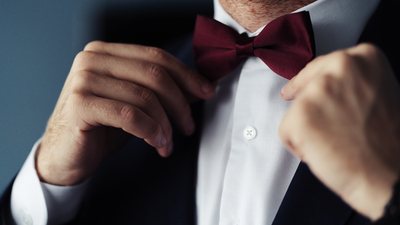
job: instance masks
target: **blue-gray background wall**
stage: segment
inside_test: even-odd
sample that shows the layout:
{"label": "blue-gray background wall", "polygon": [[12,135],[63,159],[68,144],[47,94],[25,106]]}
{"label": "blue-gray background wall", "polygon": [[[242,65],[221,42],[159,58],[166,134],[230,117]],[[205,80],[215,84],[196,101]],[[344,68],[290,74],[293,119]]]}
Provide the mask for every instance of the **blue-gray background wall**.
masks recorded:
{"label": "blue-gray background wall", "polygon": [[22,165],[36,140],[41,137],[47,122],[56,102],[75,55],[91,40],[96,39],[96,25],[94,21],[97,14],[102,11],[107,3],[125,3],[141,5],[157,4],[167,2],[199,2],[204,0],[77,0],[59,1],[41,0],[37,1],[21,0],[0,0],[0,194],[10,182]]}

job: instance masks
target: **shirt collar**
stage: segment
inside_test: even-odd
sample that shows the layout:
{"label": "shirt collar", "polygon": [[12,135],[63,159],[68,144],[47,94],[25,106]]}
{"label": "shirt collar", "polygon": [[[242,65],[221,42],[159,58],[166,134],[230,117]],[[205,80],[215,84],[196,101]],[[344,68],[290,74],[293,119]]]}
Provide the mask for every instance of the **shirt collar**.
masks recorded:
{"label": "shirt collar", "polygon": [[[295,11],[295,12],[304,11],[309,11],[313,26],[316,48],[316,54],[319,55],[326,54],[335,50],[354,46],[357,42],[369,18],[377,7],[379,0],[317,0],[317,1]],[[247,33],[248,36],[255,36],[259,34],[264,27],[262,27],[253,33],[248,31],[237,22],[223,9],[218,0],[214,0],[214,19],[234,29],[239,33]]]}

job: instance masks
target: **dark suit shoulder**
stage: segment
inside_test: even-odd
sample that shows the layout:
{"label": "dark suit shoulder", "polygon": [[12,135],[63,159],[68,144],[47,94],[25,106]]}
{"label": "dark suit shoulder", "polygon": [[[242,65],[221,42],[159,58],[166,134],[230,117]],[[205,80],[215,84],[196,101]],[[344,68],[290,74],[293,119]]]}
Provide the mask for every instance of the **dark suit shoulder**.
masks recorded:
{"label": "dark suit shoulder", "polygon": [[185,64],[193,69],[195,69],[194,61],[193,59],[192,42],[193,34],[191,33],[182,36],[169,43],[164,47],[162,48],[181,61]]}
{"label": "dark suit shoulder", "polygon": [[397,76],[398,82],[400,79],[400,65],[399,61],[400,57],[400,34],[397,29],[399,26],[400,21],[400,17],[398,17],[398,13],[400,10],[400,1],[396,0],[381,0],[376,10],[369,20],[358,42],[369,42],[374,44],[381,48],[387,57],[394,71]]}

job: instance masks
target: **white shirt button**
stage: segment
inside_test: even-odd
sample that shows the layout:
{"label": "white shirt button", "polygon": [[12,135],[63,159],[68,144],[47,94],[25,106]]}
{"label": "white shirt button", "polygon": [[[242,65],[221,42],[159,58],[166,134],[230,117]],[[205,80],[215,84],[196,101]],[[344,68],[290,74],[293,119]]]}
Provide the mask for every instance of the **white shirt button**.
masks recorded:
{"label": "white shirt button", "polygon": [[33,223],[32,217],[25,211],[23,210],[21,210],[21,218],[24,225],[32,225]]}
{"label": "white shirt button", "polygon": [[255,138],[257,134],[257,132],[255,128],[250,126],[249,126],[245,128],[243,132],[243,134],[245,138],[250,140],[251,139]]}

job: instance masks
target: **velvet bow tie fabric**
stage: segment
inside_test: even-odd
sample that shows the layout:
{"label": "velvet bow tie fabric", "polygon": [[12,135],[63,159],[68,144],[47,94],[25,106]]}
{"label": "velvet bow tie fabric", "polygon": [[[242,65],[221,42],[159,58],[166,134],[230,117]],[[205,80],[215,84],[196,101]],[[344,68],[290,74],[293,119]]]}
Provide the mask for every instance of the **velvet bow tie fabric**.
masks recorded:
{"label": "velvet bow tie fabric", "polygon": [[204,75],[213,81],[218,79],[230,73],[247,57],[255,56],[260,58],[270,69],[279,75],[287,79],[293,78],[310,61],[314,58],[315,52],[315,47],[313,31],[309,13],[305,11],[296,13],[288,14],[278,18],[269,23],[256,37],[248,37],[245,33],[239,34],[233,29],[211,18],[199,15],[197,18],[193,40],[193,46],[194,58],[197,69]]}

